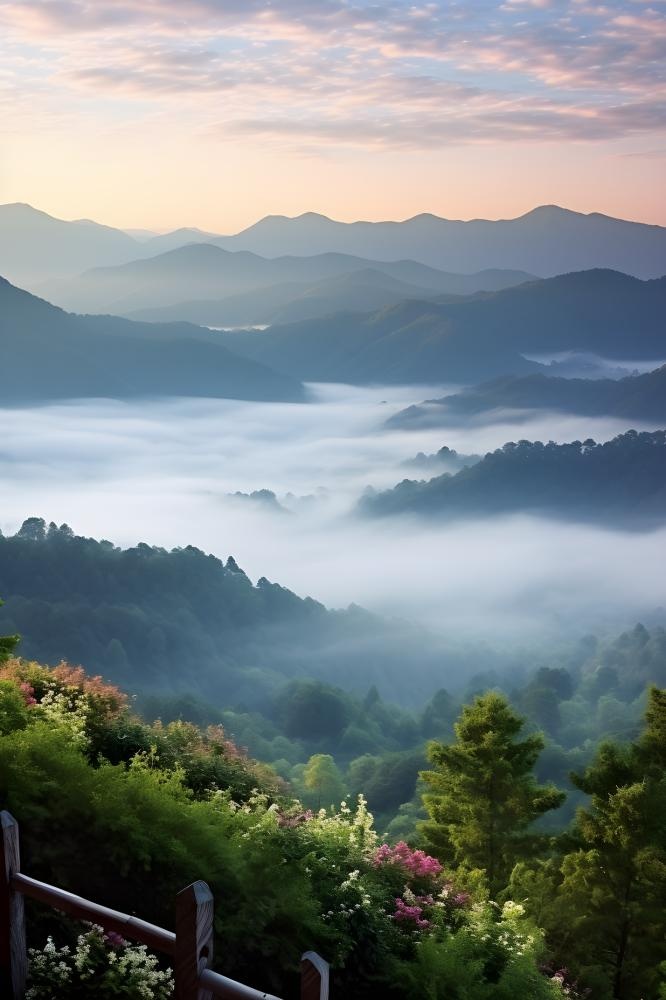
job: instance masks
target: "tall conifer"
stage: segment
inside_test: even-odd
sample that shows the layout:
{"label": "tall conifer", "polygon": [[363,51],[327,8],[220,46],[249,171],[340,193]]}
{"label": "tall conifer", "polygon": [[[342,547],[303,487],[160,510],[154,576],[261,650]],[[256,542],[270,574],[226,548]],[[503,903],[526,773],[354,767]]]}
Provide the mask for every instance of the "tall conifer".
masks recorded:
{"label": "tall conifer", "polygon": [[534,821],[563,802],[566,795],[551,785],[539,785],[534,776],[534,766],[544,745],[543,735],[537,733],[518,739],[525,721],[515,713],[502,695],[490,691],[464,708],[455,726],[456,740],[452,745],[434,742],[429,745],[429,758],[435,769],[421,773],[430,790],[423,798],[430,818],[421,825],[421,831],[429,847],[443,863],[471,869],[483,869],[492,896],[505,888],[515,862],[530,854],[536,839],[528,830]]}

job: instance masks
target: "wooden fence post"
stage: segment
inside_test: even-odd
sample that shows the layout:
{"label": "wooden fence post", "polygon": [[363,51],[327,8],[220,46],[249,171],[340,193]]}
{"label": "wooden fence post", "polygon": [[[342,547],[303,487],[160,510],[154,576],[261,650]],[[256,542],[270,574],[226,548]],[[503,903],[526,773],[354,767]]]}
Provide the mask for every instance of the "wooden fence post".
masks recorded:
{"label": "wooden fence post", "polygon": [[204,881],[197,881],[177,894],[176,901],[176,935],[174,959],[175,1000],[211,1000],[212,994],[208,991],[199,988],[198,980],[202,971],[212,965],[213,949],[213,933],[214,901],[212,892]]}
{"label": "wooden fence post", "polygon": [[301,1000],[329,1000],[329,964],[315,952],[305,952],[301,959]]}
{"label": "wooden fence post", "polygon": [[27,966],[27,954],[23,895],[11,889],[11,877],[20,871],[19,829],[18,824],[8,811],[1,811],[0,816],[0,995],[18,1000],[23,997],[26,988]]}

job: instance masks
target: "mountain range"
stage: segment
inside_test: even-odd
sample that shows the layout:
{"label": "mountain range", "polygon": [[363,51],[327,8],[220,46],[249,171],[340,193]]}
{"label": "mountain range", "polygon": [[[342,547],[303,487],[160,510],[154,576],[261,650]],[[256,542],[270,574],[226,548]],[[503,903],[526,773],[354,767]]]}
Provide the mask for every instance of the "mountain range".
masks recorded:
{"label": "mountain range", "polygon": [[656,278],[666,273],[666,228],[612,218],[598,213],[583,214],[555,206],[541,206],[514,220],[449,220],[427,213],[402,221],[341,223],[310,211],[295,218],[269,216],[234,235],[221,235],[189,227],[156,237],[140,231],[122,231],[87,220],[66,222],[24,204],[0,205],[0,272],[35,291],[36,283],[57,277],[72,277],[87,268],[120,264],[154,256],[189,244],[210,243],[229,251],[246,251],[265,257],[318,255],[332,252],[383,262],[409,259],[440,270],[470,273],[501,267],[546,277],[570,271],[600,267],[614,269],[643,278]]}
{"label": "mountain range", "polygon": [[524,272],[493,270],[474,275],[449,274],[408,260],[382,263],[335,253],[301,257],[265,258],[246,251],[228,251],[204,242],[175,249],[150,258],[112,267],[90,269],[75,279],[51,282],[44,286],[47,298],[76,311],[102,311],[150,320],[189,320],[212,326],[268,324],[279,319],[312,318],[349,309],[367,311],[413,297],[432,297],[441,294],[468,295],[483,290],[490,291],[521,283],[534,277]]}
{"label": "mountain range", "polygon": [[[488,291],[519,284],[532,277],[522,272],[491,270],[472,275],[459,275],[436,272],[430,276],[431,287],[410,283],[388,274],[384,268],[415,270],[407,261],[392,265],[362,266],[358,269],[312,282],[288,282],[254,289],[218,300],[192,301],[130,312],[128,317],[150,321],[182,320],[220,328],[280,324],[332,315],[342,312],[368,312],[394,305],[409,298],[436,298],[444,291],[454,298],[483,290]],[[317,261],[321,258],[308,258]]]}
{"label": "mountain range", "polygon": [[603,415],[656,422],[666,424],[666,364],[651,372],[619,379],[586,379],[550,377],[540,373],[522,377],[504,376],[466,390],[437,399],[428,400],[400,411],[387,421],[387,426],[402,429],[420,429],[441,426],[483,415],[490,421],[497,419],[499,412],[542,409],[585,415]]}
{"label": "mountain range", "polygon": [[274,367],[298,379],[362,384],[474,382],[508,374],[521,375],[543,371],[543,366],[525,357],[565,351],[591,351],[608,358],[663,361],[666,356],[666,278],[646,282],[614,271],[594,270],[559,276],[453,302],[410,300],[372,314],[331,317],[274,327],[264,332],[233,331],[221,334],[222,341],[233,351]]}
{"label": "mountain range", "polygon": [[305,398],[305,390],[298,380],[276,372],[261,364],[234,355],[221,344],[217,334],[189,324],[143,324],[108,316],[78,316],[67,313],[0,278],[0,369],[3,373],[2,403],[20,404],[52,399],[80,397],[107,397],[120,398],[164,395],[201,396],[261,400],[299,401]]}
{"label": "mountain range", "polygon": [[229,250],[250,250],[268,257],[283,254],[308,254],[333,251],[381,260],[408,258],[439,269],[472,272],[500,266],[525,271],[546,277],[569,271],[601,267],[620,270],[642,278],[658,277],[666,273],[666,228],[619,220],[598,213],[582,214],[552,205],[539,207],[516,219],[494,221],[484,220],[461,221],[444,219],[432,214],[422,214],[402,222],[364,222],[342,223],[314,213],[307,213],[294,219],[278,216],[267,217],[235,236],[215,240],[217,245]]}

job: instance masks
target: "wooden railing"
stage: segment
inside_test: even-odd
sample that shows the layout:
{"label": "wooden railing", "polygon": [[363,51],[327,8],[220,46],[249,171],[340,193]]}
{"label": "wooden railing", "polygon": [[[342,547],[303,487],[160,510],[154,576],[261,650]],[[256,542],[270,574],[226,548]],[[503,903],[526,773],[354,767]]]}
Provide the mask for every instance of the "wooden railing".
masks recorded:
{"label": "wooden railing", "polygon": [[[7,811],[1,811],[0,820],[0,997],[21,1000],[25,994],[27,974],[27,948],[25,931],[24,896],[66,913],[74,919],[90,921],[169,956],[173,961],[175,1000],[210,1000],[213,996],[231,1000],[279,1000],[273,996],[237,982],[212,971],[214,899],[208,885],[202,881],[195,882],[177,894],[175,904],[175,933],[132,916],[108,908],[33,878],[20,871],[19,825]],[[306,952],[301,959],[301,1000],[328,1000],[329,965],[314,952]]]}

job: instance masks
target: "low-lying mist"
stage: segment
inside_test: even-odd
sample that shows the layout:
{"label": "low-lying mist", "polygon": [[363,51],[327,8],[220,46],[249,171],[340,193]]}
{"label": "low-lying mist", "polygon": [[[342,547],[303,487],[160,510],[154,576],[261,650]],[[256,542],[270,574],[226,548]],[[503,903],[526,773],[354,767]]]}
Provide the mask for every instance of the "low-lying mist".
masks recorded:
{"label": "low-lying mist", "polygon": [[[427,431],[385,431],[382,424],[397,410],[428,397],[442,397],[446,387],[358,388],[312,385],[313,403],[274,404],[213,400],[170,399],[140,403],[93,400],[1,412],[4,432],[0,448],[1,529],[12,534],[28,515],[69,523],[77,533],[108,539],[124,547],[142,541],[168,548],[190,544],[224,557],[231,553],[254,581],[261,575],[336,608],[354,602],[378,612],[406,617],[451,635],[508,638],[622,628],[666,603],[663,579],[666,530],[628,533],[519,515],[443,525],[406,520],[373,522],[354,515],[355,504],[366,487],[387,488],[413,473],[400,465],[418,452],[433,453],[445,444],[463,454],[484,453],[510,440],[606,440],[627,429],[624,421],[540,413],[525,420]],[[277,498],[234,496],[264,489],[273,491]]]}

